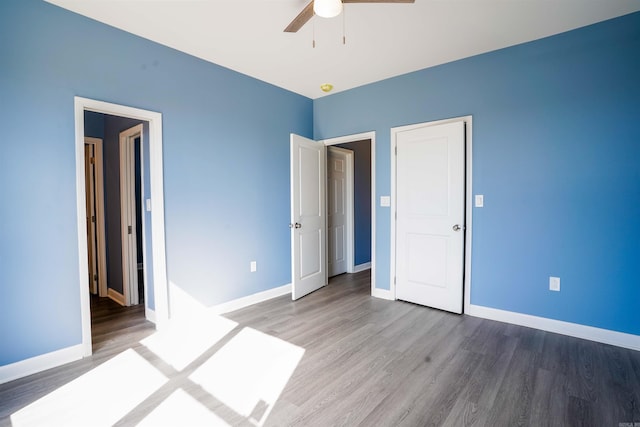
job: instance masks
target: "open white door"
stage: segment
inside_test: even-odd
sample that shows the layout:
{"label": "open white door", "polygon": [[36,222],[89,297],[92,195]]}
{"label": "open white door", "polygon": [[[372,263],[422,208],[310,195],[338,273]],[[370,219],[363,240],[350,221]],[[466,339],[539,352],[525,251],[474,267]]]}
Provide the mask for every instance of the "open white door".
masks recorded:
{"label": "open white door", "polygon": [[326,159],[325,145],[291,133],[290,145],[291,149],[291,225],[292,267],[292,299],[296,300],[322,287],[327,284],[326,249],[326,197],[325,193]]}
{"label": "open white door", "polygon": [[462,313],[464,257],[465,130],[463,121],[420,127],[398,132],[395,139],[396,149],[396,298],[456,313]]}

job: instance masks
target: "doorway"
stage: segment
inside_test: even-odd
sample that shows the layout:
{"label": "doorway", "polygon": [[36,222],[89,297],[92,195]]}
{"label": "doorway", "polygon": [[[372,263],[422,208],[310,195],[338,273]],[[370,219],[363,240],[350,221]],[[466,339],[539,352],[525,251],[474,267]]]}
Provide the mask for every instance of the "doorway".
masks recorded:
{"label": "doorway", "polygon": [[471,117],[461,118],[394,128],[391,132],[392,152],[392,243],[392,287],[395,298],[456,313],[462,313],[467,298],[465,282],[469,281],[471,222],[470,202],[471,187],[470,164],[471,142]]}
{"label": "doorway", "polygon": [[144,275],[151,278],[150,282],[153,298],[145,299],[145,317],[156,323],[156,329],[162,329],[169,317],[167,286],[164,226],[164,207],[162,163],[162,115],[158,113],[79,97],[75,97],[76,149],[76,170],[78,226],[79,270],[83,355],[88,356],[92,354],[91,333],[91,316],[89,299],[88,239],[87,239],[85,178],[84,155],[85,111],[111,115],[148,122],[148,150],[146,150],[146,159],[149,165],[148,178],[148,186],[143,186],[148,193],[145,197],[145,214],[142,219],[144,250],[148,262],[144,263]]}
{"label": "doorway", "polygon": [[291,215],[292,275],[292,299],[297,299],[327,284],[326,231],[326,189],[327,185],[326,146],[365,141],[369,148],[370,193],[366,195],[369,199],[365,203],[370,210],[370,222],[368,231],[370,260],[355,267],[353,272],[371,269],[371,294],[377,297],[375,282],[375,132],[366,132],[317,142],[292,134],[291,139]]}

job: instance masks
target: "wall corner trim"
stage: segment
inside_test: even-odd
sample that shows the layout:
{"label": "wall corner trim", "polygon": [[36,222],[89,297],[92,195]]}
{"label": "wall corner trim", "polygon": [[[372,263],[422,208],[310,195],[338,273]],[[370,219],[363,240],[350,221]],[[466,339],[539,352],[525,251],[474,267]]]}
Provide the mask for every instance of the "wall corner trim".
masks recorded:
{"label": "wall corner trim", "polygon": [[552,319],[486,307],[472,304],[466,307],[465,313],[471,316],[513,324],[588,340],[616,346],[638,351],[640,351],[640,336],[589,326]]}
{"label": "wall corner trim", "polygon": [[6,383],[11,381],[66,364],[83,358],[84,354],[84,346],[79,344],[48,353],[19,361],[8,365],[0,366],[0,384]]}
{"label": "wall corner trim", "polygon": [[211,307],[211,312],[218,314],[222,314],[230,312],[278,297],[291,293],[291,284],[287,284],[282,286],[270,289],[236,299]]}

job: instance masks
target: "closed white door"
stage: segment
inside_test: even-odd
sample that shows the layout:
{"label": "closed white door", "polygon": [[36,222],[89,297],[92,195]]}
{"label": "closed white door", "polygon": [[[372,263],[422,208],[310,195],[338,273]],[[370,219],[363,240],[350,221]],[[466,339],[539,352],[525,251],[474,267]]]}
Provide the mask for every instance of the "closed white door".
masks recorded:
{"label": "closed white door", "polygon": [[296,300],[318,289],[327,284],[326,249],[326,195],[325,190],[326,168],[326,153],[324,145],[297,135],[291,134],[290,146],[291,150],[291,223],[292,269],[292,299]]}
{"label": "closed white door", "polygon": [[463,295],[464,234],[465,131],[463,121],[415,128],[396,133],[396,245],[396,298],[456,313],[462,313]]}
{"label": "closed white door", "polygon": [[353,179],[349,173],[352,169],[353,159],[353,152],[339,147],[328,147],[327,154],[328,173],[327,178],[327,205],[328,261],[328,276],[330,277],[347,272],[348,268],[348,254],[349,250],[348,243],[348,234],[352,232],[350,225],[348,209],[352,203],[353,196],[350,191],[349,179]]}

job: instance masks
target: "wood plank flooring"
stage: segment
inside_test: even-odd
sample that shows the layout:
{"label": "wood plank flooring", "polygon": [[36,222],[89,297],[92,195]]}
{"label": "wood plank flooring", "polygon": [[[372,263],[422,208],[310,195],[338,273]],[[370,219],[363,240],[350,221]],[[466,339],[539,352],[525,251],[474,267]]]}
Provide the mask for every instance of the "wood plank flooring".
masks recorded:
{"label": "wood plank flooring", "polygon": [[611,346],[512,325],[448,313],[398,301],[386,301],[370,297],[370,276],[367,272],[338,276],[326,287],[296,302],[286,295],[223,316],[239,324],[222,339],[215,342],[185,369],[178,373],[138,342],[153,333],[153,326],[144,320],[141,310],[113,307],[93,308],[94,355],[90,358],[0,386],[0,425],[11,425],[10,415],[129,348],[133,349],[168,377],[168,383],[119,420],[115,425],[136,425],[178,389],[190,395],[227,425],[255,425],[266,409],[257,404],[254,418],[242,416],[192,380],[192,374],[248,327],[304,349],[304,354],[266,420],[268,426],[611,426],[640,423],[640,353]]}

